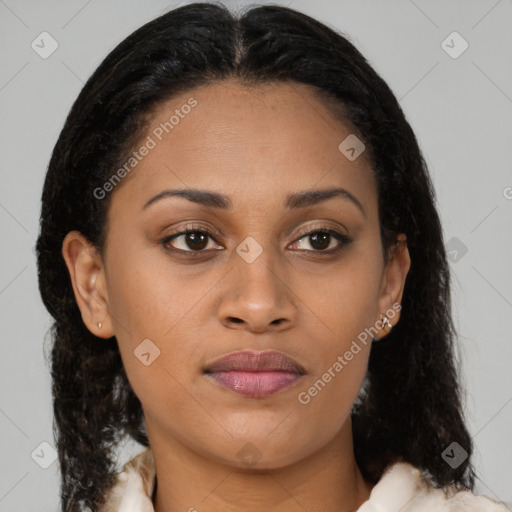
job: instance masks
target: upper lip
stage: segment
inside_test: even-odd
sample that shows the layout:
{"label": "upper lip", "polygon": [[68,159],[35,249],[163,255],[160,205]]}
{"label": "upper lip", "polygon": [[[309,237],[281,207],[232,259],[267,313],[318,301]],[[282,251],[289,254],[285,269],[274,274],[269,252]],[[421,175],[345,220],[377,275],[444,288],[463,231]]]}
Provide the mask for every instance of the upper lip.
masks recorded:
{"label": "upper lip", "polygon": [[298,362],[286,355],[278,351],[270,350],[259,352],[248,350],[233,352],[215,360],[206,366],[205,373],[210,373],[224,371],[249,371],[253,372],[264,371],[286,371],[301,374],[306,374],[305,369]]}

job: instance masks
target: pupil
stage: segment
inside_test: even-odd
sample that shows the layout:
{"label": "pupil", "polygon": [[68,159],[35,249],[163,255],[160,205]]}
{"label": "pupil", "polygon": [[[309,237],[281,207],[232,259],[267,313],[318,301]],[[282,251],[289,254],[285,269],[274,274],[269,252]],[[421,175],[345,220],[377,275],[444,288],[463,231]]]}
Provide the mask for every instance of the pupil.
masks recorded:
{"label": "pupil", "polygon": [[316,243],[321,236],[324,240],[320,242],[321,246],[316,248],[324,249],[328,247],[330,243],[325,243],[325,241],[331,236],[327,233],[319,233],[317,234],[311,235],[312,239],[314,242],[312,244],[314,247],[315,241]]}
{"label": "pupil", "polygon": [[[193,233],[189,233],[187,236],[187,243],[192,242],[192,246],[189,245],[190,248],[201,249],[205,247],[202,247],[207,245],[205,243],[206,237],[204,234]],[[203,246],[200,246],[202,242]]]}
{"label": "pupil", "polygon": [[[203,234],[197,233],[189,233],[187,236],[187,242],[190,248],[201,249],[205,247],[205,241],[207,241],[207,237]],[[331,234],[325,233],[318,233],[313,235],[309,235],[312,241],[312,245],[318,244],[317,249],[326,249],[329,245],[328,240]]]}

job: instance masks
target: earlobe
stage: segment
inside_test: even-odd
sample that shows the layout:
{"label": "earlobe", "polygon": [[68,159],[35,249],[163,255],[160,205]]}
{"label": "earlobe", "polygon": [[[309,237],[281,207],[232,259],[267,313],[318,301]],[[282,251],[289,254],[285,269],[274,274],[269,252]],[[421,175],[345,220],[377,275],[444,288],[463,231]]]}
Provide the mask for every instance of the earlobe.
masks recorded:
{"label": "earlobe", "polygon": [[65,237],[62,244],[62,254],[68,270],[76,301],[81,313],[84,323],[92,334],[104,338],[109,338],[114,335],[112,330],[108,308],[108,294],[105,286],[104,269],[101,259],[96,249],[87,238],[77,231],[71,231]]}
{"label": "earlobe", "polygon": [[379,301],[379,318],[376,323],[379,331],[376,337],[378,339],[384,338],[390,333],[392,328],[398,323],[400,316],[401,304],[406,278],[410,268],[411,262],[407,244],[406,235],[402,233],[397,236],[397,240],[390,250],[390,255],[385,270],[383,278],[381,294]]}

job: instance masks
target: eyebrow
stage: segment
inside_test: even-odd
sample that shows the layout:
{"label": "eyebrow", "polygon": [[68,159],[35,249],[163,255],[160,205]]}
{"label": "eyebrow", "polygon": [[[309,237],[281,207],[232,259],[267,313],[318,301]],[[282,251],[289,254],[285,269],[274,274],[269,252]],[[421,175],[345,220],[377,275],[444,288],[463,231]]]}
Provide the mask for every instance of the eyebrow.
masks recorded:
{"label": "eyebrow", "polygon": [[[333,188],[314,190],[308,190],[290,194],[286,197],[284,205],[288,209],[296,209],[311,206],[335,197],[339,197],[354,203],[366,218],[366,213],[361,203],[355,196],[345,189],[337,187]],[[161,199],[171,197],[182,197],[194,203],[202,205],[209,208],[226,209],[231,209],[233,204],[229,197],[220,193],[197,189],[188,189],[164,190],[147,201],[142,208],[143,210]]]}

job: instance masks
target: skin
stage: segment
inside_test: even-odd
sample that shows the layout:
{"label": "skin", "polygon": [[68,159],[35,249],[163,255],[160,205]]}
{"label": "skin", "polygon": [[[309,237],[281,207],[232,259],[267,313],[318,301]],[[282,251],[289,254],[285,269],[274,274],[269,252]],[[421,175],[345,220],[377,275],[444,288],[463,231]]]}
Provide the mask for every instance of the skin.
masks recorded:
{"label": "skin", "polygon": [[[383,259],[379,229],[377,185],[366,153],[350,162],[337,147],[354,129],[331,116],[327,107],[306,84],[270,84],[249,88],[231,80],[191,90],[159,106],[144,138],[192,97],[199,103],[161,140],[112,193],[105,251],[102,258],[79,232],[69,232],[61,246],[84,323],[99,338],[116,337],[130,383],[142,404],[158,477],[154,511],[225,511],[335,512],[356,510],[368,497],[373,486],[364,480],[354,458],[350,412],[364,379],[371,347],[371,339],[306,405],[297,400],[298,393],[308,390],[346,350],[363,330],[376,325],[384,313],[401,300],[410,261],[405,238],[402,234],[387,263]],[[264,398],[249,398],[216,384],[202,373],[206,364],[223,355],[242,349],[275,349],[297,360],[308,372],[289,387]],[[229,210],[207,208],[179,197],[165,198],[143,209],[148,200],[165,189],[195,188],[223,193],[234,203]],[[288,193],[341,186],[358,199],[364,209],[364,214],[350,201],[338,196],[298,210],[286,210],[284,200]],[[193,260],[177,251],[198,251],[184,235],[164,247],[159,241],[192,223],[212,233]],[[301,234],[319,226],[333,229],[354,239],[347,246],[332,237],[323,243]],[[235,250],[249,236],[264,250],[249,264]],[[147,338],[161,351],[147,367],[133,352]],[[240,456],[251,448],[256,455],[251,465]],[[339,246],[343,249],[328,257],[320,252]],[[385,326],[376,335],[382,338],[390,332]],[[398,311],[390,322],[395,325],[401,316]]]}

